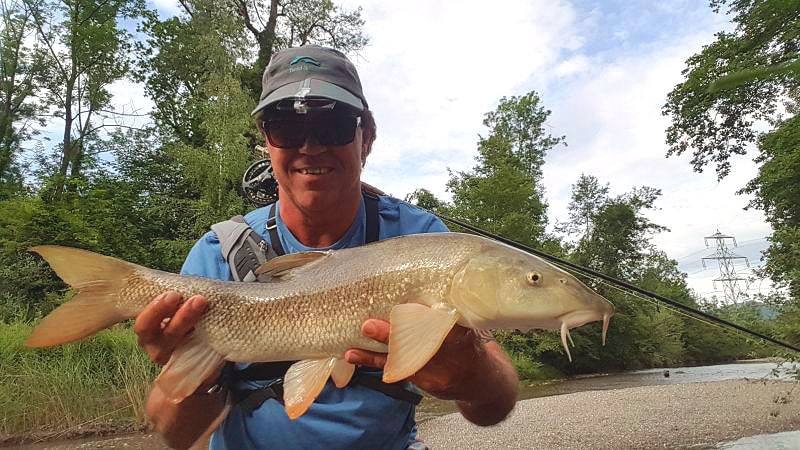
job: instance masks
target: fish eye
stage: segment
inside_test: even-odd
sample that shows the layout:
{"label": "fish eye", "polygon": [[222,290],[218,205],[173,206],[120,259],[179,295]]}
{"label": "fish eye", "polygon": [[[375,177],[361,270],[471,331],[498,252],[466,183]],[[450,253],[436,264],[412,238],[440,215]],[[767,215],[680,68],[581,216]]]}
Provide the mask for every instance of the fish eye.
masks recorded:
{"label": "fish eye", "polygon": [[537,285],[541,284],[542,280],[542,275],[538,272],[532,271],[534,272],[528,272],[526,275],[527,282],[532,285]]}

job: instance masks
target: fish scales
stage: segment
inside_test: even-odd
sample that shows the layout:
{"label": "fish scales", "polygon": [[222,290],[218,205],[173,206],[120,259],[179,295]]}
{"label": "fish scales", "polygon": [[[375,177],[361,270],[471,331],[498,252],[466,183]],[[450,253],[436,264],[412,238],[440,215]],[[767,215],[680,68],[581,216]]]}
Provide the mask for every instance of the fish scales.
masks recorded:
{"label": "fish scales", "polygon": [[393,305],[410,301],[428,304],[445,301],[450,280],[463,263],[465,256],[475,251],[475,246],[464,246],[463,242],[426,239],[421,235],[417,241],[386,254],[376,255],[366,247],[345,250],[351,254],[330,256],[307,268],[295,269],[290,280],[261,283],[221,282],[198,277],[189,277],[148,269],[136,272],[121,296],[125,301],[142,307],[150,299],[170,288],[187,297],[202,291],[209,303],[209,309],[195,328],[195,333],[206,337],[210,346],[231,360],[242,362],[261,362],[341,356],[348,348],[355,347],[376,351],[386,351],[386,345],[361,336],[360,328],[367,318],[387,319]]}

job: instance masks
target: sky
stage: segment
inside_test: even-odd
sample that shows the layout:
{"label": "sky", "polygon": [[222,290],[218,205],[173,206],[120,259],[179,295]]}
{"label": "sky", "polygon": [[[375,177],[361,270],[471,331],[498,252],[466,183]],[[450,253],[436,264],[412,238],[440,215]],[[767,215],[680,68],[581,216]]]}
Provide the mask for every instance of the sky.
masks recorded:
{"label": "sky", "polygon": [[[582,173],[594,175],[616,195],[644,185],[661,189],[662,195],[649,219],[671,230],[657,235],[653,241],[689,274],[689,285],[702,295],[713,295],[712,279],[719,275],[715,265],[703,271],[699,258],[715,251],[706,247],[703,238],[719,230],[744,244],[733,251],[748,257],[751,265],[757,266],[771,230],[760,211],[744,209],[750,197],[735,193],[757,173],[751,154],[735,159],[730,176],[718,183],[712,166],[703,173],[693,172],[688,156],[666,158],[665,130],[669,120],[660,113],[668,92],[681,81],[686,59],[714,40],[714,33],[731,27],[728,16],[711,12],[707,0],[606,0],[602,1],[530,0],[462,1],[412,0],[389,2],[378,0],[344,0],[336,3],[350,9],[360,6],[371,44],[351,57],[358,69],[366,96],[378,124],[378,137],[364,171],[364,180],[401,199],[417,188],[426,188],[441,198],[450,198],[445,186],[449,170],[467,170],[473,166],[478,136],[485,133],[482,116],[495,108],[500,98],[538,91],[545,107],[553,112],[545,126],[553,136],[566,136],[567,146],[553,149],[545,159],[543,184],[549,206],[550,226],[566,219],[571,186]],[[128,108],[145,108],[139,87],[130,84],[119,87],[120,101],[129,101]],[[159,0],[155,3],[164,14],[177,9],[173,0]],[[764,292],[769,291],[769,282],[754,283]]]}

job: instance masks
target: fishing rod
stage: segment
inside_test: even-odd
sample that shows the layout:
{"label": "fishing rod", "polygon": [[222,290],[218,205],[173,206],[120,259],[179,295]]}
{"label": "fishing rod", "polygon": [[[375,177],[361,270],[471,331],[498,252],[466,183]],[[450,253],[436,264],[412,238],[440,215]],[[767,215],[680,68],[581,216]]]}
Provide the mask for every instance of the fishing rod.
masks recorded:
{"label": "fishing rod", "polygon": [[449,222],[479,235],[496,240],[559,265],[567,267],[579,273],[599,279],[608,283],[656,300],[698,318],[734,329],[738,331],[755,337],[800,354],[800,347],[787,343],[721,318],[683,304],[658,294],[638,287],[625,281],[582,266],[525,245],[479,228],[462,221],[429,211],[444,221]]}

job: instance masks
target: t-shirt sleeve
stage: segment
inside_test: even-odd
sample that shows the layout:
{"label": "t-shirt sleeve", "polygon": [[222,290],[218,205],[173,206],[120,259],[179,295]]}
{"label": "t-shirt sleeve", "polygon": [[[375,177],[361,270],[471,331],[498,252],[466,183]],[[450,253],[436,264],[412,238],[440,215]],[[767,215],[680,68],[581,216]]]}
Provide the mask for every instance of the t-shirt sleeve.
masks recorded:
{"label": "t-shirt sleeve", "polygon": [[425,232],[431,233],[438,232],[448,232],[449,230],[442,220],[435,216],[431,215],[431,219]]}
{"label": "t-shirt sleeve", "polygon": [[222,256],[220,244],[219,240],[214,232],[208,232],[199,240],[195,244],[184,262],[181,270],[181,274],[198,276],[226,281],[231,279],[229,266]]}

